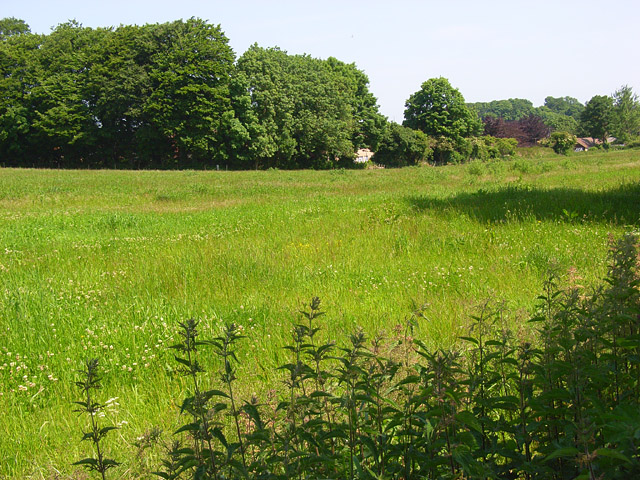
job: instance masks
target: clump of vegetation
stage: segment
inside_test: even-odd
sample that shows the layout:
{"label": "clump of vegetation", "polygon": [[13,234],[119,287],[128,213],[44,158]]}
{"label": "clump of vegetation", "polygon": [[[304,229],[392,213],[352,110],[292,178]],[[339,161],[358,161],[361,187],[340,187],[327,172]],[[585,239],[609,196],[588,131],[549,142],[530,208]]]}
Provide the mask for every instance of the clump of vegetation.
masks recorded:
{"label": "clump of vegetation", "polygon": [[553,149],[555,153],[565,155],[572,151],[572,150],[576,144],[576,136],[569,133],[561,131],[556,131],[551,134],[549,141],[549,145]]}
{"label": "clump of vegetation", "polygon": [[[193,319],[181,325],[182,342],[173,347],[183,354],[176,359],[192,382],[192,390],[181,408],[192,418],[174,433],[193,448],[172,449],[163,464],[173,469],[158,473],[163,478],[396,478],[411,479],[474,478],[565,479],[632,478],[640,473],[639,437],[640,427],[640,236],[630,233],[617,241],[611,240],[610,261],[604,284],[588,291],[574,273],[562,289],[557,274],[549,274],[530,324],[536,333],[527,339],[510,330],[504,322],[505,307],[490,300],[480,306],[461,342],[447,349],[432,349],[414,336],[415,320],[423,314],[420,308],[389,336],[370,338],[357,329],[343,346],[322,339],[320,300],[314,297],[292,329],[291,343],[286,348],[289,358],[281,367],[286,387],[279,397],[261,400],[254,397],[239,408],[232,386],[235,379],[235,343],[243,337],[234,325],[229,325],[212,341],[198,340],[197,323]],[[203,371],[195,356],[197,350],[211,346],[222,364],[218,383],[227,391],[205,388],[213,379],[198,378]]]}

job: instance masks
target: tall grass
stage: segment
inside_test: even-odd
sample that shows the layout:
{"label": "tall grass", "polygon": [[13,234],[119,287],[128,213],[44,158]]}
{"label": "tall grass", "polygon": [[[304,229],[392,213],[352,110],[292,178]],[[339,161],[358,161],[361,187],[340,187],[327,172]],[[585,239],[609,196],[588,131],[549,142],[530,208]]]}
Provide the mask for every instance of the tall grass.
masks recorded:
{"label": "tall grass", "polygon": [[[81,368],[80,358],[101,356],[104,390],[120,398],[110,403],[108,418],[119,428],[113,457],[118,458],[157,424],[178,427],[182,420],[174,401],[188,384],[164,345],[178,343],[177,321],[198,317],[203,338],[222,337],[225,323],[235,323],[248,340],[238,346],[237,391],[241,398],[281,384],[273,367],[282,364],[290,326],[306,298],[316,294],[325,299],[332,318],[323,329],[328,340],[341,338],[359,325],[368,336],[400,326],[417,305],[424,305],[414,327],[428,348],[446,348],[467,331],[469,310],[484,298],[497,296],[506,302],[505,321],[516,331],[528,332],[522,324],[550,265],[577,271],[591,285],[606,273],[605,258],[609,233],[618,236],[639,222],[638,153],[631,151],[568,158],[573,163],[548,157],[482,165],[486,172],[467,172],[467,166],[339,172],[141,172],[0,170],[0,409],[7,413],[0,424],[0,476],[44,478],[71,474],[70,463],[80,457],[84,445],[71,441],[78,422],[67,407],[75,397],[73,372]],[[151,467],[157,460],[149,449],[125,467],[130,477]],[[202,358],[205,369],[212,372],[213,358]]]}
{"label": "tall grass", "polygon": [[[172,347],[182,353],[174,358],[193,383],[181,407],[186,423],[172,434],[182,448],[170,448],[159,476],[166,479],[268,478],[431,479],[458,478],[513,479],[635,478],[640,472],[639,440],[640,422],[640,236],[629,233],[612,244],[605,283],[592,290],[576,284],[560,287],[553,272],[547,279],[530,324],[536,333],[529,338],[518,338],[504,321],[504,307],[489,301],[480,306],[461,345],[434,350],[412,335],[420,310],[390,337],[369,339],[360,328],[340,342],[323,341],[320,302],[315,296],[292,328],[292,339],[285,348],[289,355],[282,365],[284,389],[262,403],[255,395],[240,408],[232,386],[236,379],[236,345],[243,337],[233,323],[226,326],[223,335],[211,341],[200,338],[195,320],[180,324],[182,341]],[[207,379],[197,356],[209,345],[218,357],[219,381]],[[103,474],[96,440],[97,459],[80,462]]]}

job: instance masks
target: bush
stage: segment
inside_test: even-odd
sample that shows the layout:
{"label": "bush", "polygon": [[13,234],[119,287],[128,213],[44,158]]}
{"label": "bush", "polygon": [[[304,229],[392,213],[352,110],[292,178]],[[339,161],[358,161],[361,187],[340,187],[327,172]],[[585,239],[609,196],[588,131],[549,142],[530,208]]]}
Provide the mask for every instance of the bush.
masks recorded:
{"label": "bush", "polygon": [[471,158],[472,158],[484,161],[494,159],[510,156],[515,154],[517,145],[517,140],[512,138],[498,138],[487,135],[482,137],[475,137],[468,140],[472,147]]}
{"label": "bush", "polygon": [[395,123],[390,123],[387,128],[376,152],[372,160],[375,163],[389,167],[402,167],[427,162],[431,159],[432,149],[432,140],[421,131],[408,128]]}
{"label": "bush", "polygon": [[572,151],[576,143],[576,136],[567,132],[560,131],[556,131],[551,134],[549,144],[553,149],[555,153],[565,155]]}
{"label": "bush", "polygon": [[626,144],[626,148],[639,148],[640,146],[640,137],[636,137],[633,139],[629,140]]}

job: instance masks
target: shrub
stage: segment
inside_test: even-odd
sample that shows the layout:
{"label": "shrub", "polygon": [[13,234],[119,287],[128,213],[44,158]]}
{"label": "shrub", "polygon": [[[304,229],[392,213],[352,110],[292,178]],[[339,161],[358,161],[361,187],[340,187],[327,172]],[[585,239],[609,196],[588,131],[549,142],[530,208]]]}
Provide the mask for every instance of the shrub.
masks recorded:
{"label": "shrub", "polygon": [[626,148],[639,148],[640,146],[640,137],[635,137],[634,139],[630,139],[626,144]]}
{"label": "shrub", "polygon": [[475,137],[468,140],[472,148],[471,157],[472,158],[484,161],[491,159],[495,159],[513,155],[515,154],[517,145],[517,140],[512,138],[498,138],[486,135],[482,137]]}
{"label": "shrub", "polygon": [[549,144],[553,149],[555,153],[565,155],[572,151],[576,143],[576,136],[567,132],[560,131],[556,131],[551,134]]}
{"label": "shrub", "polygon": [[373,158],[373,162],[382,165],[390,167],[399,167],[412,165],[416,165],[423,162],[427,162],[431,159],[432,149],[432,142],[430,138],[419,130],[413,130],[395,123],[391,123],[387,127],[379,146]]}

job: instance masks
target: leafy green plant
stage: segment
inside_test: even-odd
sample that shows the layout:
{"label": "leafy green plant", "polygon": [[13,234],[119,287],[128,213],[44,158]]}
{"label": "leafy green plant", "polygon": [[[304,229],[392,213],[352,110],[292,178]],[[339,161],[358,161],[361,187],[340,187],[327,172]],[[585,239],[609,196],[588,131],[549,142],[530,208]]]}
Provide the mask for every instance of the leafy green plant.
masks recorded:
{"label": "leafy green plant", "polygon": [[227,407],[224,403],[211,404],[211,400],[222,393],[214,390],[203,391],[199,375],[205,371],[197,359],[197,353],[200,347],[207,344],[199,340],[198,323],[195,319],[190,319],[180,325],[179,333],[183,341],[170,347],[182,354],[174,357],[181,367],[180,372],[191,380],[192,392],[183,401],[181,408],[181,413],[188,413],[192,420],[178,429],[175,433],[187,432],[193,437],[193,448],[184,448],[180,450],[181,458],[179,462],[180,468],[179,472],[190,469],[195,469],[194,475],[198,478],[218,478],[219,472],[218,451],[214,449],[214,440],[222,436],[221,428],[212,421],[212,415]]}
{"label": "leafy green plant", "polygon": [[576,136],[570,133],[562,131],[556,131],[551,134],[549,142],[555,153],[565,155],[572,151],[573,148],[576,144]]}
{"label": "leafy green plant", "polygon": [[93,445],[95,452],[95,457],[88,457],[73,463],[73,465],[83,466],[89,470],[96,472],[105,480],[107,471],[119,465],[116,461],[105,456],[104,449],[102,442],[108,433],[118,427],[111,426],[101,426],[98,417],[105,407],[105,405],[98,402],[94,397],[93,392],[101,388],[101,380],[98,370],[98,359],[86,359],[84,369],[79,371],[82,377],[81,380],[76,381],[77,387],[81,390],[82,396],[81,400],[74,402],[78,407],[75,411],[89,416],[89,426],[88,430],[83,432],[82,441],[90,441]]}

